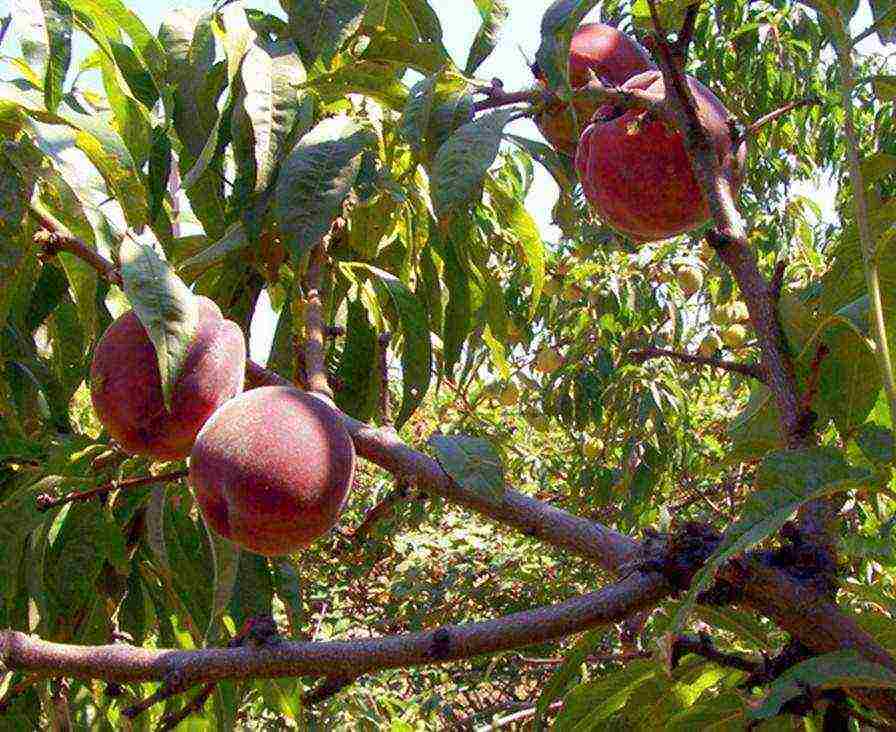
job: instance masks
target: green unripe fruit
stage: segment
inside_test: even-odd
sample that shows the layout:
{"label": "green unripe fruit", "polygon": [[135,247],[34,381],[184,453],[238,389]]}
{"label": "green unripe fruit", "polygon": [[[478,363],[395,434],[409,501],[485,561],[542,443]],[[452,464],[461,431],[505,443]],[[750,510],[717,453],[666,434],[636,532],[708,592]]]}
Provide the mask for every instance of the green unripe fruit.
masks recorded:
{"label": "green unripe fruit", "polygon": [[703,284],[703,276],[702,271],[694,267],[685,266],[679,269],[676,274],[677,280],[686,297],[690,297],[698,291],[699,291]]}
{"label": "green unripe fruit", "polygon": [[747,332],[743,325],[737,324],[733,324],[724,329],[721,333],[722,340],[727,347],[733,350],[741,349],[747,341]]}
{"label": "green unripe fruit", "polygon": [[722,347],[723,343],[720,337],[716,333],[711,333],[705,336],[700,345],[699,350],[700,355],[708,358],[714,355]]}
{"label": "green unripe fruit", "polygon": [[582,448],[584,457],[590,460],[596,459],[598,457],[603,453],[604,447],[603,441],[599,438],[593,438],[585,441]]}
{"label": "green unripe fruit", "polygon": [[510,407],[517,404],[520,395],[518,387],[513,383],[509,383],[500,391],[499,400],[503,406]]}
{"label": "green unripe fruit", "polygon": [[562,366],[563,362],[562,356],[554,348],[542,348],[538,353],[536,358],[535,369],[540,372],[546,374],[554,372]]}
{"label": "green unripe fruit", "polygon": [[561,289],[561,282],[557,279],[552,277],[544,281],[542,292],[545,296],[552,297],[558,295]]}
{"label": "green unripe fruit", "polygon": [[550,421],[543,413],[533,410],[525,412],[525,418],[532,428],[539,432],[547,432],[550,428]]}

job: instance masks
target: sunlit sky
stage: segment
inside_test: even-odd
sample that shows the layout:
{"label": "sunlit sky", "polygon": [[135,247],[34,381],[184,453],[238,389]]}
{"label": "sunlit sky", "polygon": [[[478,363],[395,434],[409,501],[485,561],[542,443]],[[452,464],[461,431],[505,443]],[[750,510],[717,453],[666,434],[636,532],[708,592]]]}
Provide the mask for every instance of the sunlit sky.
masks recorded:
{"label": "sunlit sky", "polygon": [[[522,89],[533,82],[528,63],[533,58],[540,40],[540,19],[552,0],[509,0],[510,15],[494,52],[480,67],[476,75],[483,79],[500,78],[508,90]],[[481,22],[473,0],[429,0],[442,22],[445,45],[457,65],[463,69],[468,51]],[[527,200],[527,207],[537,222],[546,240],[556,240],[560,232],[551,223],[551,211],[559,190],[549,174],[536,165],[535,179]],[[209,8],[211,0],[124,0],[127,5],[136,11],[151,30],[156,31],[167,13],[177,7]],[[254,358],[265,360],[273,336],[274,316],[266,302],[262,302],[261,312],[253,325],[253,335],[250,350]],[[816,200],[827,216],[833,213],[834,191],[824,184],[798,186],[798,191]],[[853,33],[858,33],[872,23],[868,0],[863,0],[851,24]],[[507,131],[536,139],[542,139],[532,120],[522,119],[511,124]],[[251,0],[245,5],[283,15],[279,3],[274,0]],[[7,38],[0,52],[15,56],[20,54],[14,24],[11,37]],[[859,52],[873,52],[882,49],[875,34],[859,45]],[[82,37],[74,49],[75,64],[93,49]],[[12,0],[0,0],[0,17],[8,14],[14,7]],[[600,19],[598,7],[587,19]]]}

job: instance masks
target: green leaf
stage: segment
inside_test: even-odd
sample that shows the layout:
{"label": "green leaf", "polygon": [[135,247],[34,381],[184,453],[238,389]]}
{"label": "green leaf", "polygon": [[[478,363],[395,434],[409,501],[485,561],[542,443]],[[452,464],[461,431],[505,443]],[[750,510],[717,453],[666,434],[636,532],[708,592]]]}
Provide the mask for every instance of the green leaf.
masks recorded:
{"label": "green leaf", "polygon": [[892,689],[896,688],[896,673],[882,666],[869,662],[854,650],[844,650],[813,657],[790,668],[773,681],[768,694],[762,702],[751,706],[748,716],[753,719],[768,719],[777,715],[785,703],[803,693],[807,687],[820,690],[833,689],[865,688]]}
{"label": "green leaf", "polygon": [[250,552],[243,552],[240,557],[235,587],[228,607],[228,611],[239,629],[247,619],[255,616],[272,614],[273,582],[267,558]]}
{"label": "green leaf", "polygon": [[756,491],[750,495],[741,513],[741,518],[727,529],[720,544],[705,564],[696,574],[689,590],[678,610],[670,632],[677,633],[683,625],[699,594],[711,584],[718,569],[731,558],[770,536],[781,528],[802,505],[812,500],[859,488],[869,488],[885,482],[884,476],[849,466],[842,453],[832,448],[806,448],[799,450],[783,450],[767,456],[759,467],[754,480]]}
{"label": "green leaf", "polygon": [[242,222],[238,221],[229,226],[223,237],[206,248],[181,262],[177,270],[190,279],[195,279],[203,272],[216,265],[220,264],[231,254],[249,246],[249,242]]}
{"label": "green leaf", "polygon": [[296,40],[309,63],[321,55],[324,66],[329,65],[335,55],[349,38],[357,31],[364,17],[367,4],[362,0],[281,0],[281,4],[287,12],[291,35]]}
{"label": "green leaf", "polygon": [[408,90],[399,80],[400,67],[393,63],[389,69],[384,63],[359,59],[334,71],[315,76],[306,83],[305,88],[315,91],[324,103],[334,103],[343,101],[346,95],[352,93],[365,95],[396,111],[401,111],[408,102]]}
{"label": "green leaf", "polygon": [[473,119],[474,101],[469,84],[466,79],[455,72],[446,71],[426,78],[414,85],[403,111],[400,133],[416,154],[424,154],[426,160],[433,160],[443,143],[461,126]]}
{"label": "green leaf", "polygon": [[218,621],[230,602],[234,590],[240,561],[241,551],[240,547],[215,533],[203,517],[210,544],[214,569],[214,579],[209,624],[205,633],[205,645],[215,642],[219,635]]}
{"label": "green leaf", "polygon": [[585,16],[597,5],[597,0],[556,0],[543,14],[541,24],[541,43],[536,53],[536,61],[547,82],[547,86],[552,89],[561,90],[568,88],[568,56],[572,36]]}
{"label": "green leaf", "polygon": [[57,514],[57,519],[62,518],[57,535],[51,540],[45,564],[46,587],[60,614],[67,617],[75,614],[96,592],[94,584],[107,556],[106,526],[102,508],[94,501],[73,504],[65,514]]}
{"label": "green leaf", "polygon": [[524,206],[522,202],[508,194],[492,176],[488,176],[485,181],[491,204],[505,229],[517,238],[528,266],[532,288],[529,312],[533,317],[539,303],[544,282],[546,250],[537,225]]}
{"label": "green leaf", "polygon": [[[230,5],[222,9],[223,32],[222,38],[227,64],[227,76],[228,98],[223,111],[215,120],[208,136],[193,166],[183,178],[183,186],[188,189],[197,184],[203,177],[212,161],[222,152],[225,144],[225,121],[229,121],[233,107],[237,100],[239,86],[235,81],[245,57],[258,36],[248,22],[244,9],[238,6]],[[196,26],[197,35],[193,42],[196,46],[195,51],[209,62],[206,56],[214,53],[214,46],[204,29],[204,25],[200,24]],[[191,85],[195,94],[196,79]],[[195,47],[191,43],[191,55]],[[183,120],[187,125],[190,120]]]}
{"label": "green leaf", "polygon": [[276,213],[285,242],[297,263],[321,240],[341,211],[344,202],[354,184],[360,168],[362,153],[375,143],[373,133],[345,116],[326,118],[300,140],[283,163],[276,191]]}
{"label": "green leaf", "polygon": [[865,457],[872,462],[883,466],[892,463],[894,456],[894,440],[892,431],[876,424],[866,422],[861,428],[856,436],[856,441]]}
{"label": "green leaf", "polygon": [[402,281],[390,273],[372,266],[361,264],[350,264],[353,268],[366,270],[375,276],[385,289],[400,318],[403,338],[402,360],[403,394],[402,404],[396,420],[396,427],[400,428],[413,413],[427,393],[431,377],[432,365],[431,343],[426,312],[422,304]]}
{"label": "green leaf", "polygon": [[172,150],[171,141],[166,130],[160,126],[152,129],[152,141],[149,156],[149,215],[150,221],[155,221],[162,212],[171,171],[172,159]]}
{"label": "green leaf", "polygon": [[472,224],[468,217],[458,217],[450,223],[448,229],[443,236],[434,223],[430,226],[432,247],[439,253],[444,263],[444,274],[448,295],[448,302],[445,309],[442,338],[443,342],[443,372],[449,374],[459,360],[463,343],[472,328],[472,313],[471,294],[469,277],[461,262],[462,251],[460,245],[469,233]]}
{"label": "green leaf", "polygon": [[896,100],[896,76],[888,75],[876,75],[871,78],[873,88],[878,100],[885,103]]}
{"label": "green leaf", "polygon": [[61,103],[55,114],[48,113],[43,106],[43,101],[31,89],[21,89],[13,83],[0,82],[0,99],[17,106],[36,119],[54,124],[66,124],[75,130],[74,142],[87,156],[102,176],[106,184],[118,200],[128,224],[137,231],[141,231],[148,220],[147,196],[140,173],[123,140],[113,128],[100,119],[73,111],[67,104]]}
{"label": "green leaf", "polygon": [[287,151],[286,144],[299,118],[302,105],[298,89],[306,80],[305,70],[294,44],[290,41],[271,42],[257,37],[254,44],[250,46],[242,61],[241,76],[245,94],[241,100],[251,125],[254,145],[255,181],[255,194],[265,191],[273,181],[280,163]]}
{"label": "green leaf", "polygon": [[658,665],[651,660],[639,659],[630,663],[622,670],[602,675],[594,681],[578,686],[566,696],[563,707],[554,721],[555,728],[564,730],[595,729],[598,724],[612,715],[623,707],[633,692],[643,684],[658,674]]}
{"label": "green leaf", "polygon": [[147,541],[152,551],[159,568],[165,573],[170,575],[171,567],[166,544],[164,526],[164,517],[167,500],[167,485],[158,485],[153,487],[151,496],[147,505],[146,520],[146,529]]}
{"label": "green leaf", "polygon": [[168,57],[159,40],[154,37],[136,14],[125,6],[122,0],[78,0],[72,6],[78,16],[90,18],[97,27],[105,29],[107,37],[113,40],[118,40],[120,32],[124,32],[130,39],[133,53],[151,77],[158,92],[165,90]]}
{"label": "green leaf", "polygon": [[693,706],[681,711],[670,719],[665,728],[666,732],[691,732],[695,730],[704,730],[714,732],[739,732],[745,728],[747,708],[742,696],[735,691],[724,691],[718,695],[713,697],[704,702]]}
{"label": "green leaf", "polygon": [[23,54],[28,62],[43,77],[44,105],[49,112],[55,112],[63,97],[63,86],[71,58],[72,10],[63,0],[13,0],[13,10],[20,33],[20,42]]}
{"label": "green leaf", "polygon": [[449,435],[434,434],[427,443],[434,449],[436,459],[451,479],[464,488],[495,501],[502,501],[505,491],[504,468],[500,457],[489,442],[481,438],[459,435]]}
{"label": "green leaf", "polygon": [[565,656],[562,663],[555,671],[545,686],[537,702],[537,715],[533,723],[534,729],[538,730],[543,728],[545,715],[552,703],[561,697],[566,690],[572,680],[581,674],[581,666],[591,654],[598,648],[606,634],[604,630],[590,630],[582,636]]}
{"label": "green leaf", "polygon": [[192,293],[154,249],[129,239],[124,239],[119,252],[124,290],[155,348],[160,372],[162,389],[166,408],[170,411],[173,391],[179,377],[198,326],[198,302]]}
{"label": "green leaf", "polygon": [[500,32],[509,15],[509,8],[504,0],[475,0],[482,22],[469,52],[468,58],[464,73],[469,76],[473,76],[480,65],[491,53],[497,44]]}
{"label": "green leaf", "polygon": [[432,174],[432,198],[437,218],[444,220],[453,214],[459,213],[478,198],[487,172],[496,159],[503,130],[516,111],[504,109],[492,112],[462,126],[451,135],[436,154]]}
{"label": "green leaf", "polygon": [[381,380],[377,367],[378,341],[376,332],[371,324],[365,307],[360,297],[349,301],[346,325],[347,329],[345,344],[339,363],[337,375],[344,387],[336,391],[335,401],[340,410],[364,422],[368,422],[375,413]]}

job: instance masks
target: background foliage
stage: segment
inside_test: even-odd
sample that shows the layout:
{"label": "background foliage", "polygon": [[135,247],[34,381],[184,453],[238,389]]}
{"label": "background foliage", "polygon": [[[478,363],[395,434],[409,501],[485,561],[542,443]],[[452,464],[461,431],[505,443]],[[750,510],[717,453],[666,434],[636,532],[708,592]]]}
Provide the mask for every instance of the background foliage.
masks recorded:
{"label": "background foliage", "polygon": [[[378,421],[380,334],[387,333],[397,425],[407,442],[422,446],[433,432],[484,437],[497,449],[517,489],[628,532],[693,519],[724,529],[739,518],[739,549],[767,540],[805,498],[847,479],[840,544],[845,569],[837,600],[894,653],[893,487],[891,423],[869,339],[868,304],[847,171],[841,102],[828,25],[803,4],[722,0],[700,9],[688,68],[746,125],[791,101],[814,95],[819,101],[762,128],[751,142],[742,207],[763,270],[788,262],[780,315],[804,385],[820,341],[828,346],[813,402],[824,449],[783,461],[775,408],[766,387],[713,370],[688,370],[667,360],[636,361],[630,352],[652,346],[693,351],[739,294],[728,273],[694,235],[636,249],[590,216],[569,161],[540,143],[503,132],[520,107],[479,111],[477,68],[490,52],[507,11],[505,2],[475,2],[483,24],[461,69],[444,50],[441,22],[425,0],[289,1],[276,16],[242,3],[169,14],[156,36],[119,0],[16,0],[13,24],[24,58],[9,59],[19,75],[0,84],[0,624],[63,642],[104,643],[122,637],[141,645],[191,648],[229,636],[249,615],[273,611],[288,637],[323,639],[379,635],[489,617],[557,600],[605,583],[595,569],[413,492],[362,542],[350,536],[369,508],[397,489],[389,475],[364,466],[339,530],[299,556],[270,561],[248,553],[239,558],[233,590],[209,584],[222,570],[186,485],[146,486],[41,512],[35,499],[183,467],[128,457],[115,449],[91,413],[86,373],[98,337],[115,316],[141,301],[140,288],[126,294],[69,252],[43,257],[33,238],[43,216],[117,262],[163,258],[193,291],[210,297],[248,332],[262,290],[279,314],[268,366],[286,376],[296,373],[295,343],[302,340],[300,274],[307,249],[343,218],[332,239],[324,299],[329,322],[346,328],[327,350],[339,408],[362,420]],[[220,684],[211,704],[183,728],[281,728],[288,726],[418,729],[477,723],[566,697],[558,722],[575,729],[741,729],[750,711],[735,688],[746,675],[692,657],[670,676],[652,659],[622,662],[623,638],[612,632],[446,667],[382,673],[362,680],[320,708],[301,708],[302,679]],[[892,228],[896,159],[890,58],[876,53],[861,58],[855,110],[892,339],[895,278]],[[10,694],[2,724],[22,730],[61,724],[57,684],[0,675],[0,697]],[[721,646],[755,654],[786,640],[771,624],[740,612],[697,608],[688,623],[711,625]],[[64,711],[77,729],[119,728],[121,706],[153,685],[111,698],[100,683],[71,682]],[[546,243],[523,203],[540,164],[562,188],[552,214],[563,235]],[[822,175],[838,186],[838,216],[831,221],[797,188]],[[646,3],[607,1],[602,16],[637,34],[644,31]],[[680,606],[670,602],[651,615],[634,647],[650,650]],[[688,297],[674,275],[685,265],[702,270],[704,286]],[[87,36],[96,48],[77,68],[70,68],[71,36]],[[557,349],[563,365],[547,374],[534,367],[545,348]],[[791,727],[786,715],[765,723],[763,729]],[[872,3],[876,17],[891,17],[889,3]],[[750,342],[730,357],[756,359]],[[837,2],[848,17],[857,3]]]}

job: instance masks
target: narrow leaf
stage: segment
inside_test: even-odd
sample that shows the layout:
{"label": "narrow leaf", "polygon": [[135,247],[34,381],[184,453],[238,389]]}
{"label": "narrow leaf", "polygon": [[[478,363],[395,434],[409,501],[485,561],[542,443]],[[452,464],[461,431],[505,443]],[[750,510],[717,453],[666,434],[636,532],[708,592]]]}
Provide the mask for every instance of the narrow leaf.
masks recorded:
{"label": "narrow leaf", "polygon": [[361,163],[361,153],[375,143],[372,132],[344,116],[325,119],[300,140],[283,163],[276,191],[276,214],[287,245],[296,261],[300,261],[308,251],[320,241],[342,209],[342,205],[355,182]]}
{"label": "narrow leaf", "polygon": [[137,243],[130,239],[124,239],[119,252],[125,293],[146,330],[155,348],[160,371],[162,389],[166,407],[170,412],[172,395],[198,325],[198,302],[193,294],[152,247]]}

